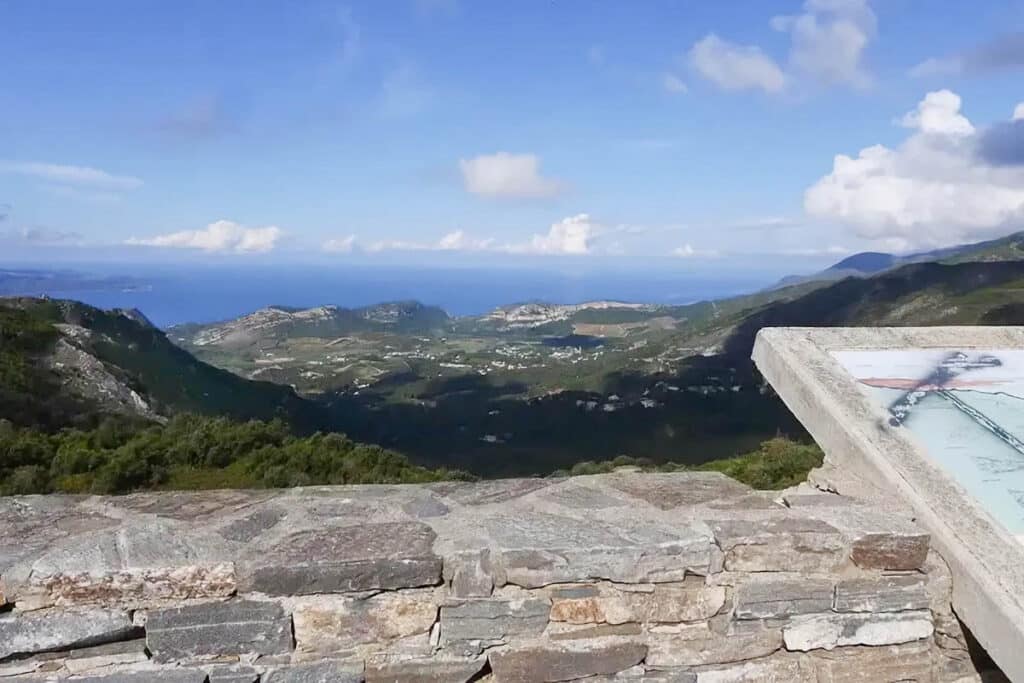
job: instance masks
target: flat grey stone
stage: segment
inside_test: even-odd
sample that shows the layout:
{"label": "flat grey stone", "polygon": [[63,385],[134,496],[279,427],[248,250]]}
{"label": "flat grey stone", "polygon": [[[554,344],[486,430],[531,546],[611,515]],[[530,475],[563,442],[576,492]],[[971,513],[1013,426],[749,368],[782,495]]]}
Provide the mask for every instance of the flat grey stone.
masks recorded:
{"label": "flat grey stone", "polygon": [[428,526],[419,522],[389,522],[313,529],[296,532],[266,548],[256,548],[243,565],[240,583],[244,591],[265,593],[271,595],[295,595],[420,587],[440,584],[442,575],[442,559],[432,551],[436,533]]}
{"label": "flat grey stone", "polygon": [[[684,635],[668,634],[650,636],[646,665],[657,669],[671,667],[694,666],[729,663],[766,656],[780,649],[783,644],[783,636],[780,630],[762,628],[744,634],[728,635],[708,631],[699,635],[688,633]],[[700,629],[694,628],[694,632],[700,633]]]}
{"label": "flat grey stone", "polygon": [[751,492],[750,487],[716,472],[689,472],[687,473],[661,474],[645,473],[612,475],[609,484],[613,487],[663,510],[712,502],[720,502],[725,499],[745,496]]}
{"label": "flat grey stone", "polygon": [[634,641],[608,640],[576,641],[547,645],[540,645],[493,651],[488,657],[495,677],[498,681],[530,683],[542,681],[566,681],[593,676],[612,675],[641,663],[647,653],[647,647],[642,643]]}
{"label": "flat grey stone", "polygon": [[538,635],[543,632],[548,623],[550,604],[546,599],[503,600],[499,599],[475,599],[440,607],[440,645],[459,653],[476,654],[486,647],[509,642],[513,638]]}
{"label": "flat grey stone", "polygon": [[166,519],[130,517],[120,527],[75,536],[47,550],[29,565],[26,579],[18,588],[16,600],[38,608],[56,604],[105,604],[136,607],[169,600],[227,596],[235,591],[234,550],[223,538],[214,534],[194,530],[187,524]]}
{"label": "flat grey stone", "polygon": [[417,497],[403,504],[401,509],[408,515],[418,518],[432,518],[447,515],[450,508],[437,498],[431,497]]}
{"label": "flat grey stone", "polygon": [[564,486],[542,493],[541,497],[564,507],[579,509],[590,509],[595,510],[625,506],[627,501],[610,495],[600,490],[584,485],[576,485]]}
{"label": "flat grey stone", "polygon": [[156,493],[140,493],[108,498],[109,503],[136,513],[146,513],[179,521],[192,522],[208,519],[242,509],[274,498],[279,493],[271,491],[230,490],[213,490],[209,491],[176,491]]}
{"label": "flat grey stone", "polygon": [[167,669],[165,670],[146,670],[74,677],[67,680],[78,683],[204,683],[207,679],[207,673],[200,669]]}
{"label": "flat grey stone", "polygon": [[800,614],[828,612],[832,609],[834,588],[831,580],[803,578],[795,579],[783,579],[754,577],[737,587],[734,597],[734,616],[738,619],[778,619]]}
{"label": "flat grey stone", "polygon": [[451,595],[456,598],[485,597],[490,596],[495,584],[495,569],[491,560],[491,554],[489,550],[483,550],[451,554],[444,559],[443,577],[450,586]]}
{"label": "flat grey stone", "polygon": [[506,583],[534,588],[556,583],[571,583],[601,579],[624,583],[682,581],[688,573],[707,574],[719,552],[710,534],[704,529],[681,523],[670,527],[653,519],[624,520],[621,525],[595,520],[582,520],[571,517],[522,511],[512,515],[489,517],[482,521],[495,545],[496,563],[503,570]]}
{"label": "flat grey stone", "polygon": [[146,642],[155,662],[183,661],[206,655],[235,655],[253,653],[263,655],[287,654],[292,648],[291,622],[277,603],[238,600],[220,603],[208,603],[172,609],[154,610],[149,613],[146,625]]}
{"label": "flat grey stone", "polygon": [[819,520],[788,516],[749,520],[717,520],[709,522],[718,544],[725,553],[724,566],[729,571],[785,571],[828,572],[836,569],[846,561],[849,546],[837,528]]}
{"label": "flat grey stone", "polygon": [[264,532],[272,528],[286,516],[286,511],[279,506],[271,505],[258,510],[245,517],[235,520],[219,529],[220,535],[229,540],[238,542],[247,543],[258,537]]}
{"label": "flat grey stone", "polygon": [[254,683],[259,680],[259,674],[257,670],[252,667],[243,665],[225,665],[223,666],[208,667],[206,671],[208,675],[208,683]]}
{"label": "flat grey stone", "polygon": [[0,660],[16,654],[29,654],[85,647],[122,639],[131,635],[134,629],[127,611],[96,609],[64,609],[22,613],[14,612],[0,616]]}
{"label": "flat grey stone", "polygon": [[893,612],[898,611],[928,609],[930,604],[925,577],[919,574],[887,575],[869,579],[849,579],[840,581],[836,586],[835,601],[835,610],[841,612]]}
{"label": "flat grey stone", "polygon": [[475,677],[483,668],[487,660],[483,656],[473,658],[440,658],[384,660],[371,661],[366,664],[365,677],[367,683],[418,683],[424,681],[443,681],[447,683],[464,683]]}
{"label": "flat grey stone", "polygon": [[364,668],[362,662],[357,663],[342,661],[325,661],[311,664],[299,665],[277,668],[267,672],[261,678],[261,683],[362,683],[364,679]]}
{"label": "flat grey stone", "polygon": [[448,482],[432,485],[428,488],[441,495],[462,505],[474,506],[496,504],[506,502],[547,487],[558,481],[553,479],[526,478],[518,479],[490,480],[472,483],[460,482]]}

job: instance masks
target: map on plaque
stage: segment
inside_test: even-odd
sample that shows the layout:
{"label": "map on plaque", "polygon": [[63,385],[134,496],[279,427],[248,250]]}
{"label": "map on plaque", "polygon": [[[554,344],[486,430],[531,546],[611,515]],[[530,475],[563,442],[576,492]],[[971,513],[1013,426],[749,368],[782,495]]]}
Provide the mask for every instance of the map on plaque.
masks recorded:
{"label": "map on plaque", "polygon": [[864,351],[860,350],[832,351],[833,355],[886,412],[891,426],[909,429],[913,438],[1012,534],[1024,543],[1024,350],[905,349]]}

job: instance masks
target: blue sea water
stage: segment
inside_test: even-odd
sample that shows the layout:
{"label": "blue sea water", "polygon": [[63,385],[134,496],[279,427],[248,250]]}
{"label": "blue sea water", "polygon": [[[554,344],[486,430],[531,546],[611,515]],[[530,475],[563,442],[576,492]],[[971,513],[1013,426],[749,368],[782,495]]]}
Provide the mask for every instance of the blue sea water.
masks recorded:
{"label": "blue sea water", "polygon": [[308,307],[329,304],[352,307],[399,300],[416,300],[441,307],[452,315],[478,315],[501,305],[531,301],[570,303],[605,299],[630,302],[677,304],[725,297],[757,290],[769,284],[766,278],[733,273],[719,278],[669,272],[590,271],[571,274],[538,270],[457,268],[367,267],[339,269],[291,266],[271,267],[211,266],[154,270],[150,267],[120,266],[86,273],[91,276],[119,276],[119,285],[40,289],[19,293],[76,299],[103,308],[139,308],[154,324],[164,327],[187,322],[211,322],[229,319],[269,305]]}

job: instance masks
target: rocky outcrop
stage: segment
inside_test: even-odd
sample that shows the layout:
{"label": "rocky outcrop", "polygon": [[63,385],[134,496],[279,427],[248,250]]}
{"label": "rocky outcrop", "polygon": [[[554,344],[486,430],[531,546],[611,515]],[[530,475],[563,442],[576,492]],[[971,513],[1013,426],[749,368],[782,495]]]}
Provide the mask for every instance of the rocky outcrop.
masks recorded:
{"label": "rocky outcrop", "polygon": [[777,499],[714,473],[618,474],[587,477],[400,486],[313,487],[285,491],[140,494],[118,498],[61,496],[0,498],[0,677],[0,681],[299,683],[350,681],[853,681],[860,680],[969,681],[974,675],[958,623],[949,609],[949,570],[928,547],[928,536],[906,519],[831,494],[807,492]]}

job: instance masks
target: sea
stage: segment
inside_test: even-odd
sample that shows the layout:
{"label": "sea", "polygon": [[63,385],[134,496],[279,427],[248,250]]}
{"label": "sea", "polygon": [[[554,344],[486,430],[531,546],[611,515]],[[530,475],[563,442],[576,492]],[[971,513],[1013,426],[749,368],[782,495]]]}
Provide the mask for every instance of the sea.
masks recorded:
{"label": "sea", "polygon": [[265,267],[225,265],[196,267],[164,268],[125,266],[61,270],[61,277],[32,280],[19,291],[4,290],[4,294],[44,295],[73,299],[103,308],[138,308],[159,328],[188,322],[207,323],[231,319],[269,305],[308,307],[331,304],[346,307],[356,307],[391,301],[412,300],[439,306],[454,316],[479,315],[504,305],[534,301],[567,304],[598,300],[677,305],[747,293],[769,286],[770,278],[734,272],[723,276],[695,275],[690,273],[599,270],[572,272],[502,268],[351,267],[343,269],[299,266]]}

